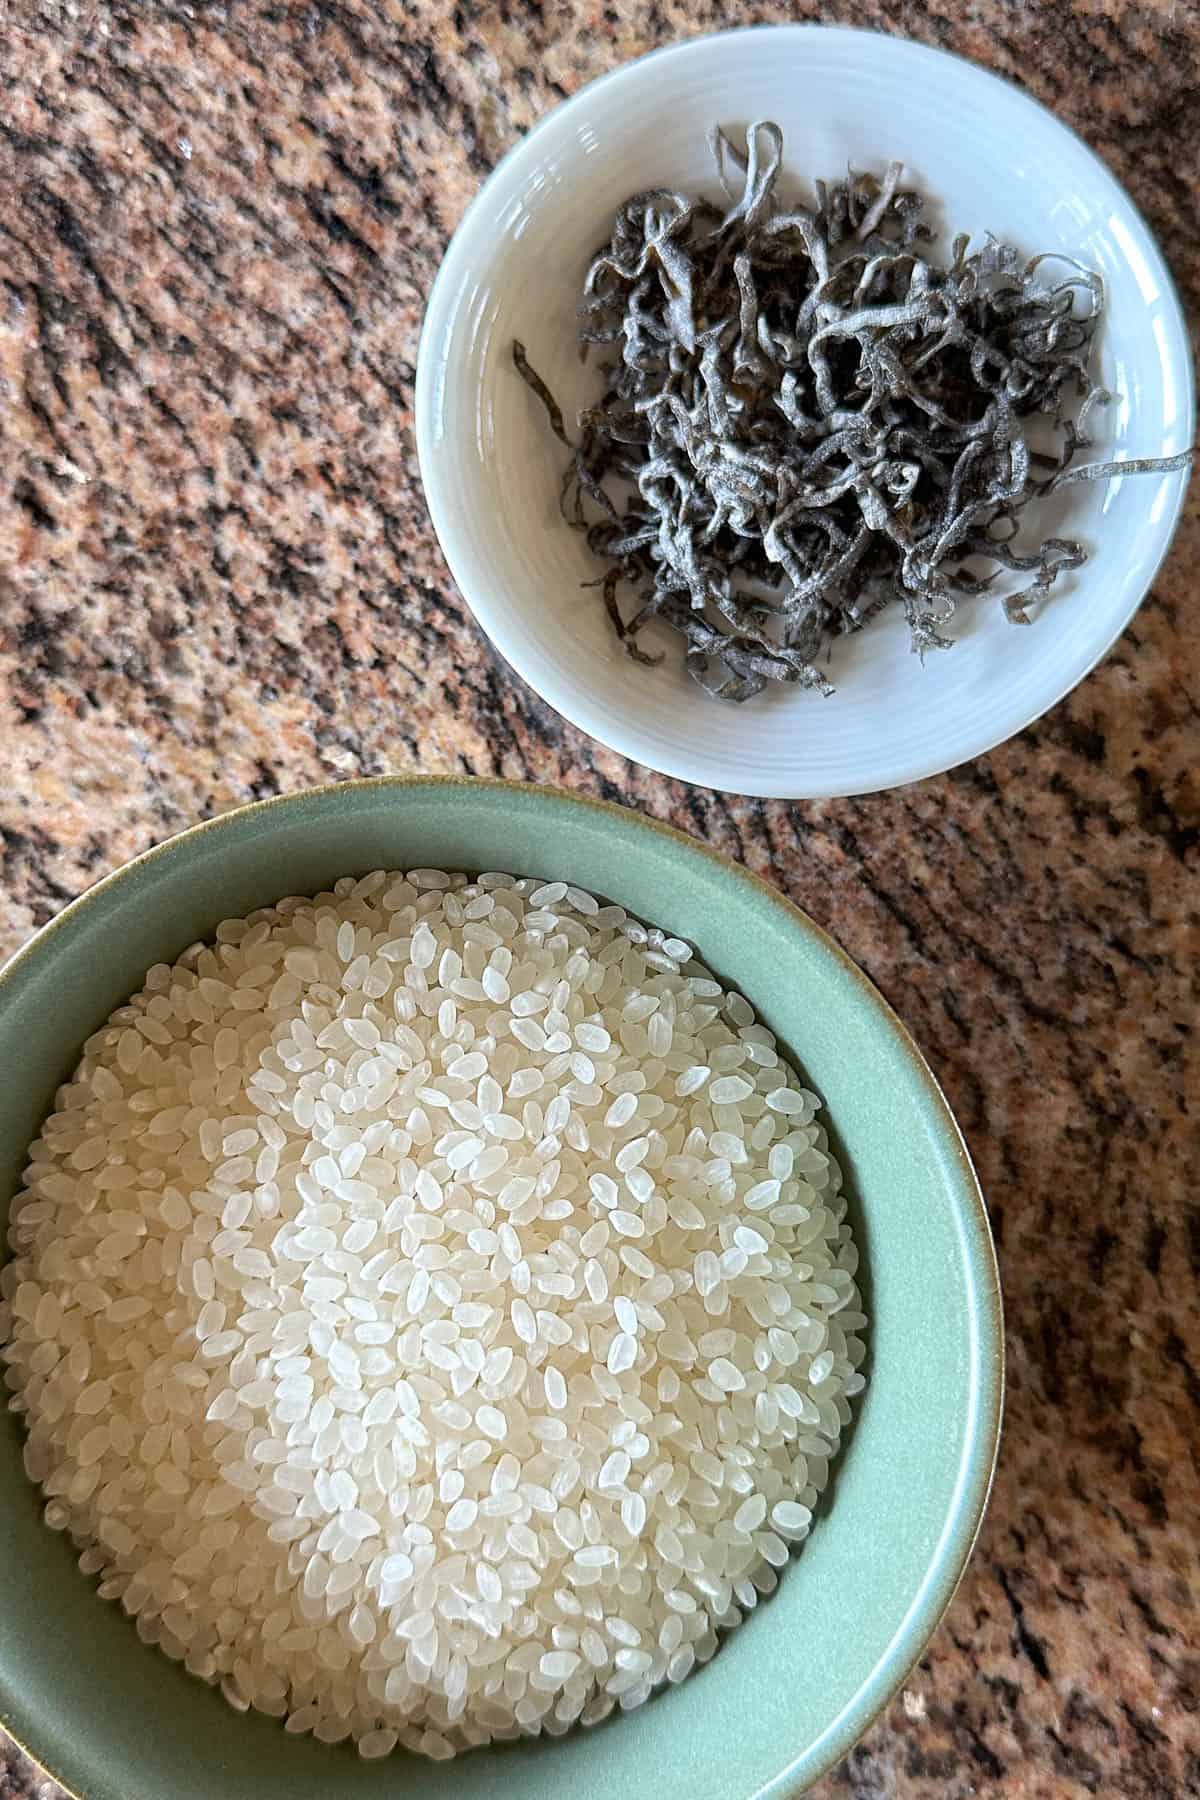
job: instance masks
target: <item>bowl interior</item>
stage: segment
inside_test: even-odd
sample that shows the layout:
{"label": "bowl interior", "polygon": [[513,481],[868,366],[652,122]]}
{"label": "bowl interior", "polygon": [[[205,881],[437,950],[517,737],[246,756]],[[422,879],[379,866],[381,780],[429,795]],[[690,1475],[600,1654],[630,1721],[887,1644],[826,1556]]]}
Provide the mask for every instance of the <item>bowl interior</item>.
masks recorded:
{"label": "bowl interior", "polygon": [[418,372],[418,440],[430,512],[452,572],[483,628],[522,676],[561,712],[605,743],[669,775],[755,795],[815,796],[873,790],[930,774],[984,751],[1028,723],[1078,682],[1125,626],[1167,549],[1187,476],[1149,475],[1071,487],[1039,511],[1036,536],[1078,536],[1092,560],[1058,585],[1030,630],[1008,625],[996,598],[962,604],[954,625],[955,650],[918,660],[897,609],[833,651],[834,697],[777,688],[740,707],[710,701],[681,670],[678,640],[663,634],[667,657],[657,670],[631,666],[615,642],[597,591],[580,588],[602,569],[557,510],[564,453],[511,362],[512,339],[520,339],[572,422],[579,403],[596,398],[596,376],[578,360],[576,311],[584,272],[622,200],[648,186],[669,185],[721,199],[705,137],[717,122],[736,132],[755,119],[773,118],[784,128],[786,191],[811,200],[813,179],[900,162],[936,204],[932,216],[944,254],[955,232],[993,233],[1030,252],[1060,251],[1103,273],[1109,302],[1098,371],[1116,399],[1093,418],[1098,458],[1170,454],[1192,443],[1194,411],[1187,336],[1166,268],[1143,222],[1121,188],[1080,140],[1016,88],[945,53],[884,36],[818,27],[782,27],[721,34],[657,53],[596,82],[548,117],[502,163],[462,222],[430,299]]}
{"label": "bowl interior", "polygon": [[220,1697],[141,1644],[116,1606],[99,1603],[62,1538],[47,1532],[21,1467],[17,1423],[6,1414],[0,1445],[0,1512],[7,1548],[0,1640],[0,1720],[70,1787],[97,1800],[174,1799],[287,1800],[315,1794],[394,1795],[596,1800],[654,1792],[667,1800],[742,1800],[751,1794],[792,1792],[842,1754],[907,1671],[949,1597],[973,1538],[989,1480],[1000,1416],[1001,1329],[994,1257],[973,1174],[953,1121],[912,1043],[870,985],[818,929],[760,884],[691,842],[626,812],[538,790],[487,784],[383,780],[270,801],[184,834],[100,885],[22,951],[0,983],[0,1211],[5,1217],[28,1143],[83,1040],[137,984],[150,962],[174,957],[225,917],[378,865],[487,868],[570,877],[687,936],[719,975],[746,992],[824,1097],[845,1157],[870,1311],[870,1380],[820,1522],[776,1596],[731,1636],[710,1667],[634,1714],[566,1739],[473,1754],[447,1766],[403,1757],[363,1764],[352,1752],[286,1736],[272,1720],[235,1716]]}

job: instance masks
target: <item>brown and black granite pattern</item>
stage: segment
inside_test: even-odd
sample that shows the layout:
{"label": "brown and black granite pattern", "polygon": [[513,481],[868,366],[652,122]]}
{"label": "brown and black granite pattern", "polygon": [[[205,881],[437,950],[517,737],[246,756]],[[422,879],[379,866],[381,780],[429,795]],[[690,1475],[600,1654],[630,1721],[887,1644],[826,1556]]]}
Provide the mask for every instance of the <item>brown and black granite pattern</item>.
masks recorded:
{"label": "brown and black granite pattern", "polygon": [[[823,1800],[1060,1800],[1090,1794],[1145,1800],[1200,1794],[1200,1478],[1197,958],[1200,953],[1200,632],[1197,627],[1198,501],[1151,596],[1105,665],[1037,727],[967,769],[898,793],[816,805],[733,800],[650,776],[566,727],[491,655],[450,583],[426,522],[412,439],[412,386],[422,299],[449,235],[479,181],[523,128],[592,75],[670,38],[740,21],[816,15],[816,8],[641,0],[580,5],[393,0],[131,6],[8,0],[0,35],[0,954],[110,868],[189,822],[258,796],[367,772],[465,770],[558,782],[674,821],[771,878],[835,932],[909,1021],[945,1085],[978,1159],[999,1243],[1012,1340],[1007,1435],[995,1496],[977,1556],[948,1618],[902,1696],[819,1792]],[[1084,134],[1129,188],[1159,234],[1195,324],[1200,297],[1200,11],[1191,3],[849,0],[820,14],[953,47],[1020,82]],[[3,1800],[49,1800],[51,1788],[11,1749],[0,1782]]]}

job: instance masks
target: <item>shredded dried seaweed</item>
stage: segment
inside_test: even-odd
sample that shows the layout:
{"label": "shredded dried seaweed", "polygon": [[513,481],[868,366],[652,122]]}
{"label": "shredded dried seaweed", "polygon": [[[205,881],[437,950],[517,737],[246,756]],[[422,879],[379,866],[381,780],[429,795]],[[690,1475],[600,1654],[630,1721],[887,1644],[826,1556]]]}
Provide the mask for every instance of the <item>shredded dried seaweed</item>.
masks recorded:
{"label": "shredded dried seaweed", "polygon": [[[945,267],[928,258],[922,195],[902,185],[902,165],[815,188],[815,206],[782,206],[777,196],[783,146],[779,126],[765,121],[749,128],[744,151],[718,129],[710,141],[728,208],[661,188],[635,195],[617,211],[610,242],[594,257],[585,279],[580,334],[584,352],[601,347],[604,395],[580,415],[578,443],[571,443],[556,401],[515,343],[515,366],[546,409],[552,430],[571,450],[561,497],[565,514],[609,568],[596,582],[619,641],[638,662],[659,662],[637,642],[649,620],[661,619],[684,639],[686,668],[710,694],[742,702],[775,681],[832,691],[819,665],[837,635],[859,629],[890,603],[902,604],[916,653],[945,648],[958,601],[985,592],[1007,571],[1030,580],[1002,598],[1007,618],[1024,625],[1061,574],[1086,560],[1080,544],[1051,536],[1025,550],[1016,545],[1025,507],[1070,482],[1183,467],[1191,456],[1071,465],[1091,445],[1090,416],[1109,398],[1089,374],[1090,353],[1105,299],[1099,275],[1061,256],[1025,257],[990,235],[976,251],[960,236]],[[627,618],[617,597],[623,585],[637,597]]]}

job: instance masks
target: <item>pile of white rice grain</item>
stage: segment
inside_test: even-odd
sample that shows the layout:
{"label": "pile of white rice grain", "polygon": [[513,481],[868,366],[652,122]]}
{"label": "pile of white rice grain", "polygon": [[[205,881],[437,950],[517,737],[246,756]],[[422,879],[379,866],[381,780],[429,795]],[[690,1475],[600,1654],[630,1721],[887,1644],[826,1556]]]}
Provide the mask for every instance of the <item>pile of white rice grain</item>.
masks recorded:
{"label": "pile of white rice grain", "polygon": [[103,1597],[121,1600],[142,1636],[225,1693],[326,1741],[352,1737],[367,1758],[401,1743],[438,1759],[492,1739],[592,1723],[686,1676],[774,1583],[808,1524],[861,1379],[864,1322],[836,1166],[807,1094],[748,1005],[691,962],[687,946],[562,882],[419,871],[371,874],[221,925],[214,944],[150,969],[143,989],[93,1036],[31,1150],[0,1287],[7,1381],[28,1430],[26,1469],[45,1492],[47,1524],[70,1532]]}

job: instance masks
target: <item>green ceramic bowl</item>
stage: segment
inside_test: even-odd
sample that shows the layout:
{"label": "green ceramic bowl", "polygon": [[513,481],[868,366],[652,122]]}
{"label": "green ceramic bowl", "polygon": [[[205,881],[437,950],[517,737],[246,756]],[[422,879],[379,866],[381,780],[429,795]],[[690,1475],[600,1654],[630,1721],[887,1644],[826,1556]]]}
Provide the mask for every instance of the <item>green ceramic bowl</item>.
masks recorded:
{"label": "green ceramic bowl", "polygon": [[771,888],[692,841],[631,812],[532,787],[465,781],[378,779],[263,802],[183,833],[97,885],[32,940],[0,975],[0,1212],[6,1213],[28,1143],[86,1036],[136,987],[150,963],[172,959],[223,918],[379,865],[490,868],[570,878],[691,940],[719,976],[744,991],[828,1103],[852,1195],[869,1326],[869,1382],[817,1526],[775,1597],[728,1639],[711,1665],[638,1711],[562,1739],[495,1748],[441,1766],[402,1756],[364,1764],[350,1750],[290,1736],[266,1717],[235,1715],[218,1695],[140,1643],[119,1608],[99,1602],[62,1537],[47,1532],[21,1466],[17,1423],[7,1415],[0,1444],[0,1525],[7,1548],[0,1602],[0,1722],[69,1789],[92,1800],[327,1800],[451,1800],[734,1800],[796,1794],[844,1754],[909,1673],[952,1595],[977,1532],[994,1464],[1002,1401],[1002,1318],[994,1254],[979,1189],[960,1134],[932,1075],[893,1012],[834,943]]}

